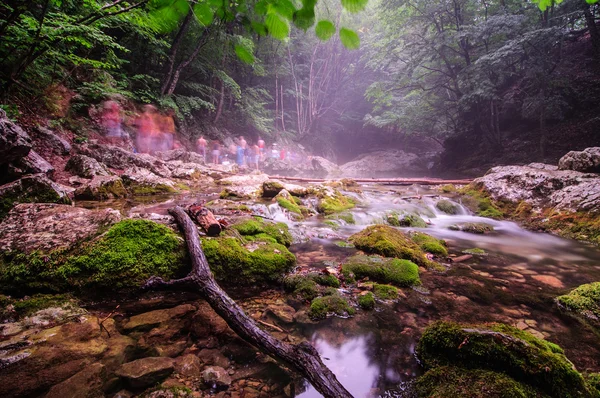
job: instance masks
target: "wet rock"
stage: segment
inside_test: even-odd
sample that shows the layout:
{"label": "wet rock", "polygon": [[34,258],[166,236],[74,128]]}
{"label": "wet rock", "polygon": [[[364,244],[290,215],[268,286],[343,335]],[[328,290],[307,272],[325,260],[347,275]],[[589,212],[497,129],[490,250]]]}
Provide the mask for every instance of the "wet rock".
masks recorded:
{"label": "wet rock", "polygon": [[43,142],[44,146],[49,147],[55,153],[59,155],[68,155],[71,150],[71,145],[67,141],[50,130],[44,127],[39,126],[31,133],[35,138]]}
{"label": "wet rock", "polygon": [[321,177],[335,177],[340,175],[341,171],[338,165],[322,157],[318,156],[315,156],[311,158],[312,174]]}
{"label": "wet rock", "polygon": [[77,148],[78,153],[91,157],[104,164],[112,168],[124,170],[132,166],[132,165],[149,170],[161,177],[170,177],[170,171],[166,166],[164,161],[150,155],[144,154],[135,154],[119,147],[94,143],[79,145]]}
{"label": "wet rock", "polygon": [[92,210],[64,205],[54,204],[19,204],[13,208],[5,219],[0,224],[0,251],[15,251],[25,253],[36,251],[46,252],[51,250],[64,249],[69,249],[79,241],[88,239],[97,234],[100,229],[120,221],[120,213],[112,209]]}
{"label": "wet rock", "polygon": [[27,155],[32,147],[31,139],[28,134],[23,131],[20,126],[14,123],[6,117],[5,111],[0,109],[0,164],[6,164],[17,160]]}
{"label": "wet rock", "polygon": [[196,163],[185,163],[181,161],[172,161],[165,164],[170,169],[171,173],[171,177],[189,180],[201,181],[206,183],[210,183],[214,182],[214,179],[208,176],[209,169]]}
{"label": "wet rock", "polygon": [[221,179],[220,183],[226,186],[221,194],[222,198],[232,197],[241,198],[256,198],[262,196],[262,185],[269,179],[268,175],[260,173],[261,174],[238,175]]}
{"label": "wet rock", "polygon": [[296,312],[293,307],[283,304],[271,304],[265,309],[265,314],[273,316],[276,320],[285,323],[289,324],[294,322],[294,317]]}
{"label": "wet rock", "polygon": [[558,209],[571,210],[576,209],[577,211],[596,212],[600,210],[600,178],[589,180],[576,185],[568,186],[552,194],[550,198],[552,204]]}
{"label": "wet rock", "polygon": [[130,192],[135,195],[147,195],[163,193],[175,192],[175,183],[169,179],[160,177],[151,171],[147,169],[135,166],[134,166],[127,169],[122,176],[124,182]]}
{"label": "wet rock", "polygon": [[33,202],[46,203],[63,203],[70,204],[71,202],[66,189],[51,180],[43,174],[34,174],[36,175],[26,176],[14,182],[0,186],[0,196],[2,200],[0,203],[0,219],[4,217],[13,206],[17,203],[29,203]]}
{"label": "wet rock", "polygon": [[426,170],[421,164],[422,159],[419,155],[398,150],[386,150],[367,153],[350,162],[343,164],[340,168],[343,175],[351,177],[373,177],[406,175],[406,173],[412,173]]}
{"label": "wet rock", "polygon": [[123,364],[116,372],[116,374],[126,380],[131,387],[135,389],[143,388],[151,386],[159,382],[169,376],[174,370],[174,364],[172,358],[158,357],[147,357]]}
{"label": "wet rock", "polygon": [[216,366],[206,368],[202,373],[201,376],[204,383],[208,386],[219,389],[224,389],[228,388],[232,384],[232,380],[228,373],[224,368]]}
{"label": "wet rock", "polygon": [[294,196],[300,196],[300,197],[308,195],[309,191],[308,189],[302,186],[293,184],[289,184],[276,180],[269,180],[264,182],[262,188],[262,196],[266,198],[272,198],[276,196],[283,190],[285,190]]}
{"label": "wet rock", "polygon": [[225,368],[229,367],[230,363],[229,359],[222,354],[220,350],[214,349],[202,349],[198,354],[198,358],[203,362],[208,365],[213,365],[218,367]]}
{"label": "wet rock", "polygon": [[187,354],[176,359],[174,364],[176,373],[188,377],[196,377],[200,376],[202,369],[202,363],[200,359],[195,355],[191,354]]}
{"label": "wet rock", "polygon": [[29,174],[36,174],[40,173],[49,176],[55,171],[54,167],[34,150],[30,150],[27,155],[14,162],[9,166],[8,171],[12,178],[17,178]]}
{"label": "wet rock", "polygon": [[485,223],[458,223],[460,224],[455,224],[448,227],[451,230],[461,231],[474,234],[484,234],[489,233],[494,231],[494,227],[492,225]]}
{"label": "wet rock", "polygon": [[112,174],[106,167],[105,165],[99,162],[95,159],[81,154],[78,154],[71,156],[64,169],[74,174],[81,177],[88,178],[92,178],[95,176],[108,176]]}
{"label": "wet rock", "polygon": [[554,276],[550,275],[532,275],[532,278],[539,282],[552,287],[555,288],[562,288],[565,286],[564,285],[561,280]]}
{"label": "wet rock", "polygon": [[76,189],[74,195],[76,199],[83,200],[103,200],[121,198],[126,197],[128,193],[123,184],[123,181],[120,177],[112,175],[107,176],[99,175],[94,176],[90,182]]}
{"label": "wet rock", "polygon": [[173,308],[157,310],[133,316],[123,325],[123,329],[128,332],[139,331],[146,331],[163,323],[175,318],[180,318],[196,310],[194,306],[190,304],[184,304]]}
{"label": "wet rock", "polygon": [[104,380],[106,376],[105,366],[99,363],[95,363],[88,366],[68,379],[52,387],[49,391],[45,398],[103,398],[104,396],[102,389]]}
{"label": "wet rock", "polygon": [[573,290],[569,293],[556,298],[556,302],[561,310],[573,315],[585,322],[598,329],[600,329],[600,282],[593,282],[595,283],[585,284],[580,286]]}
{"label": "wet rock", "polygon": [[112,396],[112,398],[132,398],[134,394],[126,390],[122,390],[120,391],[119,391]]}
{"label": "wet rock", "polygon": [[600,147],[591,147],[581,151],[570,151],[559,160],[558,167],[561,170],[572,170],[584,172],[600,173]]}

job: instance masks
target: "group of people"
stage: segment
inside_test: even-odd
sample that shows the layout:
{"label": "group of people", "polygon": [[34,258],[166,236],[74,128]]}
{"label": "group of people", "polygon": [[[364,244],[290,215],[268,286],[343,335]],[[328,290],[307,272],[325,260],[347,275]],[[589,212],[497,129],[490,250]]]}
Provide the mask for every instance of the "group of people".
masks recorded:
{"label": "group of people", "polygon": [[[265,143],[260,136],[255,144],[249,144],[243,136],[240,136],[236,143],[231,144],[227,149],[217,140],[213,140],[210,145],[211,162],[214,164],[230,164],[235,163],[241,168],[259,169],[259,162],[264,160]],[[196,142],[196,148],[198,153],[204,156],[205,161],[207,161],[207,155],[209,151],[209,144],[202,135]]]}

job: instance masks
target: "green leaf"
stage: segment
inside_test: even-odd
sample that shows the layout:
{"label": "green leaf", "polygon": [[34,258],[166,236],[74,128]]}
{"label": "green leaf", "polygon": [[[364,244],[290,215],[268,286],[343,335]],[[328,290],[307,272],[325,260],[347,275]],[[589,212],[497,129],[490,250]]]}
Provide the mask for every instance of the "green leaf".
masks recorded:
{"label": "green leaf", "polygon": [[195,15],[201,23],[205,26],[207,26],[211,24],[213,20],[213,12],[210,7],[207,3],[198,3],[194,6],[193,11]]}
{"label": "green leaf", "polygon": [[[344,8],[348,11],[352,13],[356,13],[363,10],[366,6],[368,2],[368,0],[341,0],[341,3]],[[544,1],[546,0],[541,0]]]}
{"label": "green leaf", "polygon": [[316,35],[320,40],[325,41],[329,40],[336,32],[336,28],[333,22],[326,20],[321,20],[316,24],[315,31]]}
{"label": "green leaf", "polygon": [[266,36],[267,34],[267,29],[265,25],[261,23],[253,21],[251,23],[252,28],[256,34],[257,33],[260,36]]}
{"label": "green leaf", "polygon": [[340,39],[342,43],[346,48],[351,50],[360,48],[360,39],[357,33],[351,29],[345,28],[341,28],[339,32]]}
{"label": "green leaf", "polygon": [[235,45],[234,49],[236,54],[240,60],[247,64],[252,64],[256,61],[252,53],[242,45]]}
{"label": "green leaf", "polygon": [[272,8],[280,15],[288,20],[292,20],[294,13],[296,9],[293,4],[290,0],[277,0],[272,4]]}
{"label": "green leaf", "polygon": [[274,38],[282,40],[289,36],[289,26],[288,22],[280,17],[277,13],[273,12],[269,12],[265,19],[265,24],[267,28],[269,34]]}
{"label": "green leaf", "polygon": [[294,19],[293,17],[294,24],[299,28],[305,31],[313,25],[315,21],[315,16],[314,9],[308,8],[303,8],[294,13]]}

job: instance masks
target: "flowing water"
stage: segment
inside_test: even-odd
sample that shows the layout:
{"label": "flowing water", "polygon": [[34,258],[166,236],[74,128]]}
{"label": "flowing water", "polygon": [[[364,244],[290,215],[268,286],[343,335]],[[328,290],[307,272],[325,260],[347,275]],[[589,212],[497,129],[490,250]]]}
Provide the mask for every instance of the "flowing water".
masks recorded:
{"label": "flowing water", "polygon": [[[357,250],[338,244],[368,225],[382,223],[391,212],[419,214],[429,225],[420,230],[447,241],[451,257],[462,256],[465,249],[482,248],[488,254],[449,264],[444,274],[421,270],[422,287],[403,290],[398,301],[378,303],[374,312],[358,311],[356,316],[345,319],[334,317],[318,323],[297,323],[288,332],[304,337],[313,343],[326,363],[355,397],[405,397],[410,389],[411,383],[422,371],[415,355],[416,344],[423,329],[431,322],[442,319],[468,323],[501,322],[515,326],[559,344],[580,371],[600,371],[600,339],[575,321],[560,314],[552,299],[581,284],[600,280],[600,250],[595,247],[547,234],[527,231],[514,222],[494,220],[475,216],[458,202],[459,214],[448,215],[438,211],[435,205],[441,198],[438,192],[418,187],[399,187],[368,185],[362,187],[363,193],[346,193],[354,196],[360,204],[351,211],[355,220],[354,225],[338,219],[338,228],[331,228],[320,215],[301,222],[291,221],[287,212],[271,202],[245,202],[255,214],[288,224],[297,242],[290,249],[296,254],[299,268],[316,270],[341,263]],[[118,208],[125,214],[164,213],[174,204],[187,204],[215,199],[218,193],[211,193],[169,197],[153,197],[151,203],[113,202],[105,205]],[[448,229],[454,224],[484,222],[494,227],[493,233],[481,235]],[[307,398],[321,396],[306,382],[296,391],[300,397]],[[80,205],[97,207],[97,202]],[[310,199],[303,204],[311,207]]]}

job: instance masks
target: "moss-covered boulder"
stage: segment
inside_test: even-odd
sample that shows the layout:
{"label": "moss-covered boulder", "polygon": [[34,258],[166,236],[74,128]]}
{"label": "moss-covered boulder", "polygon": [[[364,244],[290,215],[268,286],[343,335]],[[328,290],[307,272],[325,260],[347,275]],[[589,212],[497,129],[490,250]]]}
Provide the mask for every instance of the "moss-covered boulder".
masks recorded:
{"label": "moss-covered boulder", "polygon": [[365,292],[365,294],[361,294],[358,298],[358,303],[361,308],[365,310],[370,310],[374,308],[375,306],[375,301],[373,293],[369,292]]}
{"label": "moss-covered boulder", "polygon": [[459,231],[475,234],[480,234],[480,235],[492,232],[494,231],[494,227],[490,224],[478,222],[472,223],[462,223],[451,225],[448,229]]}
{"label": "moss-covered boulder", "polygon": [[354,315],[356,311],[351,307],[346,299],[336,294],[314,298],[311,304],[310,309],[308,314],[311,319],[315,320],[324,319],[329,315],[348,316]]}
{"label": "moss-covered boulder", "polygon": [[22,203],[59,203],[70,204],[71,201],[66,190],[61,186],[52,181],[45,174],[36,174],[34,175],[26,176],[16,181],[0,186],[0,219],[4,218],[15,204]]}
{"label": "moss-covered boulder", "polygon": [[123,184],[122,179],[116,176],[94,176],[90,182],[83,186],[76,189],[74,194],[76,199],[85,200],[103,200],[127,197],[128,193]]}
{"label": "moss-covered boulder", "polygon": [[386,220],[389,225],[399,227],[422,228],[426,228],[427,224],[419,215],[413,214],[407,214],[401,215],[395,212],[388,214]]}
{"label": "moss-covered boulder", "polygon": [[20,252],[5,252],[0,259],[0,291],[36,292],[34,291],[68,291],[77,289],[89,291],[93,288],[109,291],[124,288],[139,287],[149,276],[160,276],[166,279],[182,276],[187,272],[187,264],[183,239],[167,227],[151,221],[128,219],[115,224],[103,235],[88,242],[82,242],[68,250],[56,250],[48,252],[37,251],[27,254]]}
{"label": "moss-covered boulder", "polygon": [[420,360],[427,369],[433,369],[445,366],[452,366],[464,368],[466,372],[476,369],[500,373],[516,381],[527,385],[544,395],[555,397],[591,397],[591,390],[582,376],[565,356],[561,348],[557,345],[535,337],[528,333],[512,327],[500,324],[481,326],[465,326],[448,322],[437,322],[427,328],[419,341],[417,353]]}
{"label": "moss-covered boulder", "polygon": [[354,244],[356,248],[370,254],[378,254],[387,257],[394,257],[409,260],[421,266],[435,268],[439,266],[427,258],[420,246],[416,243],[407,235],[392,227],[384,225],[374,225],[366,228],[362,231],[351,236],[349,240]]}
{"label": "moss-covered boulder", "polygon": [[446,243],[444,240],[438,239],[427,234],[419,232],[414,232],[409,235],[413,241],[418,244],[421,249],[426,252],[442,257],[448,257],[448,252],[446,247]]}
{"label": "moss-covered boulder", "polygon": [[394,286],[383,284],[379,284],[375,283],[373,287],[373,292],[376,297],[383,300],[394,300],[398,298],[399,294],[398,289]]}
{"label": "moss-covered boulder", "polygon": [[320,200],[317,206],[317,211],[322,214],[327,215],[342,212],[352,208],[357,204],[353,198],[343,195],[338,190],[332,190],[320,195]]}
{"label": "moss-covered boulder", "polygon": [[418,266],[414,263],[408,260],[402,260],[395,258],[387,258],[376,256],[357,255],[349,258],[342,266],[342,273],[347,280],[368,278],[373,281],[386,284],[392,284],[401,287],[416,285],[420,284]]}
{"label": "moss-covered boulder", "polygon": [[286,224],[281,222],[275,223],[268,221],[258,217],[254,218],[249,217],[245,217],[237,220],[231,227],[231,228],[237,231],[247,240],[253,241],[256,240],[261,240],[280,244],[288,247],[292,244],[293,239]]}
{"label": "moss-covered boulder", "polygon": [[436,204],[436,208],[441,211],[447,214],[454,215],[458,214],[460,211],[460,207],[449,200],[444,199],[439,201]]}
{"label": "moss-covered boulder", "polygon": [[575,316],[596,328],[600,329],[600,282],[593,282],[595,283],[585,284],[580,286],[573,290],[568,294],[557,297],[556,301],[559,307],[566,312]]}

